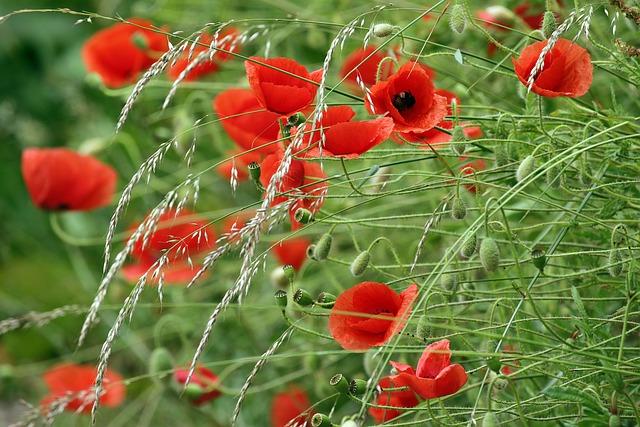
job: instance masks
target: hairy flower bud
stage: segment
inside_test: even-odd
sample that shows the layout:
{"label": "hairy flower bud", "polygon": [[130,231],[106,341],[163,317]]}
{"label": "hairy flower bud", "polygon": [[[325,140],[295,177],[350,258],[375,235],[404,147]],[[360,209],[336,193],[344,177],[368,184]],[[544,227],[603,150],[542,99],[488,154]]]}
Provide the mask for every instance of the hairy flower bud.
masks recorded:
{"label": "hairy flower bud", "polygon": [[350,270],[353,276],[357,277],[363,274],[367,267],[370,261],[371,256],[368,251],[363,251],[354,259],[350,267]]}
{"label": "hairy flower bud", "polygon": [[463,32],[466,26],[466,12],[463,5],[456,4],[452,7],[451,11],[450,26],[453,31],[459,34]]}
{"label": "hairy flower bud", "polygon": [[416,327],[415,334],[418,338],[420,338],[424,340],[430,335],[429,330],[430,329],[428,316],[423,314],[419,319],[418,323]]}
{"label": "hairy flower bud", "polygon": [[464,130],[461,126],[457,125],[452,129],[450,141],[454,144],[451,144],[452,149],[456,155],[461,155],[465,152],[466,148],[466,143],[467,139]]}
{"label": "hairy flower bud", "polygon": [[507,149],[502,145],[496,145],[494,148],[494,156],[495,162],[497,167],[501,167],[507,165],[509,162],[509,155]]}
{"label": "hairy flower bud", "polygon": [[536,158],[530,155],[523,160],[517,170],[516,174],[516,178],[518,182],[522,182],[530,175],[535,171],[536,167]]}
{"label": "hairy flower bud", "polygon": [[158,347],[153,350],[150,357],[149,368],[149,372],[152,377],[156,377],[161,378],[165,376],[171,372],[173,368],[174,364],[171,355],[167,349],[163,347]]}
{"label": "hairy flower bud", "polygon": [[485,427],[497,427],[501,425],[496,414],[495,413],[491,411],[487,411],[483,419],[482,426]]}
{"label": "hairy flower bud", "polygon": [[460,220],[466,218],[467,209],[466,204],[462,198],[457,197],[453,200],[452,204],[451,209],[452,218]]}
{"label": "hairy flower bud", "polygon": [[318,241],[315,247],[314,252],[314,256],[316,260],[321,261],[326,260],[330,251],[332,243],[332,237],[330,233],[325,233]]}
{"label": "hairy flower bud", "polygon": [[621,255],[620,250],[613,248],[609,255],[608,266],[608,270],[611,277],[617,277],[621,274],[623,269],[623,265],[621,264],[622,260],[622,256]]}
{"label": "hairy flower bud", "polygon": [[550,11],[546,11],[544,15],[542,27],[542,31],[545,38],[549,39],[554,31],[556,30],[556,18],[554,13]]}
{"label": "hairy flower bud", "polygon": [[467,239],[464,243],[460,251],[461,255],[466,258],[470,258],[475,252],[477,248],[477,237],[475,233],[473,233]]}
{"label": "hairy flower bud", "polygon": [[481,263],[485,270],[489,272],[493,271],[498,268],[500,261],[500,254],[498,246],[496,242],[493,238],[485,238],[481,243],[479,253]]}
{"label": "hairy flower bud", "polygon": [[396,31],[397,27],[394,26],[388,23],[379,23],[374,26],[372,32],[375,37],[380,38],[385,38],[391,35]]}

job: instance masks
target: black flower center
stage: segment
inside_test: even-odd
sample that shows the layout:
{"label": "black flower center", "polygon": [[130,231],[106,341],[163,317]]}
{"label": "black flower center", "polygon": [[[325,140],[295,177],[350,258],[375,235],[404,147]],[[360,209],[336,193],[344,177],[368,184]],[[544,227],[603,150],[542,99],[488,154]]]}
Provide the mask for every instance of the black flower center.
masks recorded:
{"label": "black flower center", "polygon": [[410,108],[415,104],[416,100],[414,96],[408,91],[404,91],[394,95],[393,98],[392,103],[394,106],[400,113]]}

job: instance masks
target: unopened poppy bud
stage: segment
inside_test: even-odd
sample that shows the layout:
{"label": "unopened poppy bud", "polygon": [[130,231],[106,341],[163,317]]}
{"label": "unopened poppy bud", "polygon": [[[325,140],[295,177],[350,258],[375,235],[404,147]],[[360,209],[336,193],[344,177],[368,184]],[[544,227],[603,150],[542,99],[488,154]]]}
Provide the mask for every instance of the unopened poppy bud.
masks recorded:
{"label": "unopened poppy bud", "polygon": [[355,396],[359,396],[363,395],[366,391],[367,382],[365,380],[359,379],[354,379],[349,382],[349,393]]}
{"label": "unopened poppy bud", "polygon": [[531,252],[531,254],[532,262],[536,268],[538,268],[542,273],[547,261],[545,251],[544,251],[540,249],[536,249]]}
{"label": "unopened poppy bud", "polygon": [[316,244],[312,244],[307,247],[306,252],[307,258],[311,259],[312,260],[317,261],[317,259],[315,253]]}
{"label": "unopened poppy bud", "polygon": [[311,421],[311,425],[314,427],[331,427],[332,425],[331,421],[330,421],[329,417],[323,414],[317,413],[312,417]]}
{"label": "unopened poppy bud", "polygon": [[621,425],[621,419],[619,415],[615,414],[611,415],[608,421],[608,426],[611,427],[620,427]]}
{"label": "unopened poppy bud", "polygon": [[420,316],[418,323],[416,327],[415,334],[418,338],[425,340],[430,334],[430,329],[429,320],[428,316],[424,314]]}
{"label": "unopened poppy bud", "polygon": [[184,396],[189,400],[195,400],[203,396],[205,392],[205,391],[202,386],[193,382],[190,382],[189,384],[184,387]]}
{"label": "unopened poppy bud", "polygon": [[295,270],[293,266],[289,264],[286,265],[281,268],[283,272],[285,277],[287,278],[289,282],[293,281],[295,274]]}
{"label": "unopened poppy bud", "polygon": [[299,288],[294,293],[293,297],[293,301],[302,306],[308,306],[313,305],[314,301],[310,294],[306,290]]}
{"label": "unopened poppy bud", "polygon": [[271,272],[270,276],[270,280],[273,286],[277,289],[287,289],[289,285],[289,280],[284,273],[283,268],[277,267]]}
{"label": "unopened poppy bud", "polygon": [[497,145],[494,149],[494,156],[495,162],[497,167],[501,167],[507,165],[509,162],[509,157],[507,149],[503,146],[501,145]]}
{"label": "unopened poppy bud", "polygon": [[556,18],[554,13],[550,11],[545,12],[543,19],[542,31],[545,38],[549,39],[553,33],[556,29]]}
{"label": "unopened poppy bud", "polygon": [[316,245],[315,244],[314,255],[316,260],[321,261],[326,260],[330,251],[332,244],[332,237],[330,233],[325,233],[318,241]]}
{"label": "unopened poppy bud", "polygon": [[350,267],[350,270],[353,276],[357,277],[363,274],[367,267],[370,261],[371,256],[368,251],[363,251],[354,259]]}
{"label": "unopened poppy bud", "polygon": [[294,216],[294,220],[303,224],[307,224],[313,221],[314,217],[313,218],[313,213],[307,209],[301,208],[300,208],[295,211]]}
{"label": "unopened poppy bud", "polygon": [[467,209],[466,204],[462,198],[457,197],[453,200],[451,209],[452,217],[459,220],[463,219],[466,217]]}
{"label": "unopened poppy bud", "polygon": [[440,283],[443,289],[446,290],[450,291],[454,289],[456,287],[457,283],[457,277],[455,274],[451,273],[446,273],[441,275]]}
{"label": "unopened poppy bud", "polygon": [[493,385],[494,389],[499,390],[503,390],[508,384],[508,380],[505,378],[499,377],[501,378],[497,378],[493,383]]}
{"label": "unopened poppy bud", "polygon": [[173,370],[174,364],[171,355],[167,349],[163,347],[158,347],[153,350],[150,357],[149,368],[149,372],[152,377],[162,378],[168,374]]}
{"label": "unopened poppy bud", "polygon": [[623,267],[622,263],[622,258],[621,254],[619,250],[614,248],[611,251],[609,255],[609,259],[608,263],[609,265],[608,269],[609,273],[612,277],[618,277],[622,273]]}
{"label": "unopened poppy bud", "polygon": [[501,424],[500,423],[497,416],[494,412],[490,411],[487,411],[483,419],[482,426],[485,427],[497,427]]}
{"label": "unopened poppy bud", "polygon": [[496,242],[493,238],[486,238],[481,242],[479,253],[480,261],[485,270],[489,272],[493,271],[499,266],[500,260],[500,254],[498,246]]}
{"label": "unopened poppy bud", "polygon": [[342,394],[348,394],[349,392],[349,383],[347,379],[341,374],[336,374],[331,378],[329,382],[332,387],[338,392]]}
{"label": "unopened poppy bud", "polygon": [[374,26],[372,32],[375,37],[381,38],[385,38],[393,34],[397,27],[387,23],[379,23]]}
{"label": "unopened poppy bud", "polygon": [[461,126],[457,125],[452,129],[450,141],[454,144],[451,144],[452,149],[456,155],[461,155],[465,152],[466,148],[466,143],[465,143],[467,139],[464,130]]}
{"label": "unopened poppy bud", "polygon": [[249,171],[250,176],[253,181],[259,182],[261,175],[261,167],[259,163],[257,162],[251,162],[247,167]]}
{"label": "unopened poppy bud", "polygon": [[535,171],[536,167],[536,160],[534,156],[529,155],[522,161],[518,168],[516,172],[516,178],[518,182],[522,182],[530,175]]}
{"label": "unopened poppy bud", "polygon": [[554,167],[549,168],[546,173],[546,181],[548,185],[552,188],[557,188],[559,187],[561,183],[560,174],[560,169],[556,166],[552,166]]}
{"label": "unopened poppy bud", "polygon": [[299,112],[292,115],[287,118],[287,124],[294,127],[303,124],[306,120],[306,118],[303,113]]}
{"label": "unopened poppy bud", "polygon": [[459,34],[463,32],[466,26],[466,13],[463,5],[455,4],[452,8],[451,12],[450,25],[451,29],[455,32]]}
{"label": "unopened poppy bud", "polygon": [[287,300],[287,294],[284,290],[280,290],[275,293],[275,297],[277,305],[284,311],[286,309],[288,301]]}
{"label": "unopened poppy bud", "polygon": [[134,45],[138,48],[142,50],[147,50],[148,48],[148,41],[146,37],[144,35],[139,32],[135,32],[131,37],[131,40]]}
{"label": "unopened poppy bud", "polygon": [[316,299],[316,304],[321,306],[325,308],[332,308],[337,298],[336,296],[330,293],[325,292],[321,292],[318,296],[317,301]]}
{"label": "unopened poppy bud", "polygon": [[464,243],[460,251],[461,255],[466,258],[470,258],[475,252],[477,248],[477,237],[475,233],[473,233],[467,239]]}

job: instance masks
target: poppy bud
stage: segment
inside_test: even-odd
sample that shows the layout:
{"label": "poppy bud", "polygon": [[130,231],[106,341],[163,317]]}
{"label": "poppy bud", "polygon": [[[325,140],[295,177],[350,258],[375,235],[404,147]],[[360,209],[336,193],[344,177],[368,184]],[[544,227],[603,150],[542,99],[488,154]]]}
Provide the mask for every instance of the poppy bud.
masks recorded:
{"label": "poppy bud", "polygon": [[494,149],[494,154],[495,162],[497,167],[501,167],[504,166],[509,163],[509,157],[507,149],[503,146],[501,145],[497,145]]}
{"label": "poppy bud", "polygon": [[353,276],[357,277],[363,274],[367,267],[370,261],[371,256],[368,251],[363,251],[354,259],[350,267],[350,270]]}
{"label": "poppy bud", "polygon": [[500,260],[500,254],[498,246],[496,242],[493,238],[484,238],[480,246],[479,254],[481,263],[485,270],[489,272],[493,271],[499,266]]}
{"label": "poppy bud", "polygon": [[467,239],[464,243],[460,251],[461,256],[465,257],[466,258],[470,258],[475,252],[477,248],[477,237],[475,233],[474,233],[469,237]]}
{"label": "poppy bud", "polygon": [[462,199],[458,197],[453,200],[452,205],[451,211],[452,215],[453,218],[456,219],[460,220],[465,218],[467,211],[466,204],[463,199]]}
{"label": "poppy bud", "polygon": [[295,270],[292,265],[288,264],[284,266],[283,265],[282,270],[283,272],[285,277],[289,280],[289,282],[293,281],[295,274]]}
{"label": "poppy bud", "polygon": [[253,181],[259,182],[261,175],[261,168],[259,163],[257,162],[251,162],[247,167],[249,171],[250,176]]}
{"label": "poppy bud", "polygon": [[325,292],[321,292],[318,296],[317,301],[316,299],[316,304],[321,306],[325,308],[332,308],[337,298],[336,296],[330,293]]}
{"label": "poppy bud", "polygon": [[620,427],[621,425],[621,419],[619,415],[615,414],[613,415],[611,415],[608,421],[608,426],[611,427]]}
{"label": "poppy bud", "polygon": [[316,257],[315,253],[316,245],[314,244],[312,244],[307,247],[306,252],[307,258],[317,261],[318,260]]}
{"label": "poppy bud", "polygon": [[614,248],[611,251],[609,255],[609,262],[608,260],[609,265],[608,269],[609,273],[612,277],[618,277],[622,273],[623,265],[619,263],[622,262],[622,258],[621,254],[619,250]]}
{"label": "poppy bud", "polygon": [[306,290],[299,288],[294,292],[293,299],[294,302],[302,306],[308,306],[313,305],[314,301],[310,294]]}
{"label": "poppy bud", "polygon": [[330,233],[325,233],[318,241],[315,247],[314,252],[314,256],[316,260],[321,261],[326,260],[330,251],[332,243],[332,237]]}
{"label": "poppy bud", "polygon": [[295,211],[294,216],[294,220],[303,224],[307,224],[313,221],[313,213],[307,209],[301,208],[300,208]]}
{"label": "poppy bud", "polygon": [[277,305],[284,311],[286,309],[287,305],[287,294],[284,290],[280,290],[275,293],[275,297]]}
{"label": "poppy bud", "polygon": [[554,166],[550,168],[549,168],[546,173],[546,181],[549,186],[553,188],[557,188],[559,187],[561,182],[560,177],[560,171],[558,167]]}
{"label": "poppy bud", "polygon": [[554,31],[556,30],[556,18],[554,13],[550,11],[546,11],[544,15],[542,26],[542,31],[545,38],[549,39]]}
{"label": "poppy bud", "polygon": [[314,427],[331,427],[332,425],[331,421],[330,421],[329,417],[323,414],[317,413],[312,417],[311,421],[311,425]]}
{"label": "poppy bud", "polygon": [[363,395],[366,391],[367,382],[365,380],[359,379],[354,379],[349,382],[349,393],[355,396],[359,396]]}
{"label": "poppy bud", "polygon": [[451,11],[450,26],[453,31],[459,34],[463,32],[466,26],[466,13],[463,5],[457,4],[453,6]]}
{"label": "poppy bud", "polygon": [[454,289],[457,284],[457,277],[455,274],[451,273],[446,273],[441,275],[440,283],[443,289],[446,290],[450,291]]}
{"label": "poppy bud", "polygon": [[341,374],[336,374],[331,378],[329,382],[332,387],[338,392],[341,394],[345,394],[349,393],[349,383],[347,379]]}
{"label": "poppy bud", "polygon": [[482,426],[485,427],[497,427],[501,425],[496,414],[495,413],[491,411],[487,411],[483,419]]}
{"label": "poppy bud", "polygon": [[531,252],[532,263],[533,261],[534,266],[540,270],[540,272],[543,272],[544,267],[546,264],[546,256],[545,251],[544,251],[540,249],[536,249]]}
{"label": "poppy bud", "polygon": [[287,118],[287,125],[294,127],[303,124],[306,120],[306,118],[303,113],[299,112],[292,115]]}
{"label": "poppy bud", "polygon": [[495,390],[503,390],[508,385],[508,381],[506,378],[500,377],[493,381],[493,386]]}
{"label": "poppy bud", "polygon": [[524,181],[529,175],[535,171],[536,167],[536,158],[530,155],[523,160],[517,170],[516,174],[516,178],[518,182]]}
{"label": "poppy bud", "polygon": [[379,23],[374,26],[372,32],[375,37],[380,38],[385,38],[393,34],[397,27],[387,23]]}
{"label": "poppy bud", "polygon": [[189,400],[194,400],[198,399],[204,395],[205,391],[202,386],[193,382],[190,383],[184,387],[184,393],[185,397]]}
{"label": "poppy bud", "polygon": [[273,286],[277,289],[286,289],[289,284],[289,280],[284,273],[283,268],[278,267],[273,270],[270,275],[270,280]]}
{"label": "poppy bud", "polygon": [[466,148],[466,143],[465,143],[467,139],[464,130],[461,126],[457,125],[452,129],[450,141],[455,144],[451,144],[452,149],[456,155],[461,155],[465,152]]}
{"label": "poppy bud", "polygon": [[430,335],[430,328],[428,316],[423,314],[424,315],[421,315],[419,319],[418,324],[416,327],[415,334],[418,338],[420,338],[424,340]]}
{"label": "poppy bud", "polygon": [[161,378],[165,376],[172,371],[174,364],[171,355],[167,349],[163,347],[158,347],[153,350],[150,357],[149,368],[149,372],[152,377],[156,377]]}
{"label": "poppy bud", "polygon": [[148,41],[144,35],[139,32],[135,32],[131,37],[131,42],[138,48],[142,50],[147,50],[148,48]]}

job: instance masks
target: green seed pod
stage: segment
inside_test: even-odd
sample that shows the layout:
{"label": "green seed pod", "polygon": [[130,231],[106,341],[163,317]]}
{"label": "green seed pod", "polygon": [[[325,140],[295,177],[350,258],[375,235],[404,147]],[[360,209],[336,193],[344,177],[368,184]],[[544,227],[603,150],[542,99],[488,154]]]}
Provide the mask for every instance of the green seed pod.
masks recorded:
{"label": "green seed pod", "polygon": [[430,336],[430,330],[429,319],[427,315],[424,314],[420,316],[417,326],[416,325],[415,335],[419,338],[426,340],[427,337]]}
{"label": "green seed pod", "polygon": [[294,216],[294,220],[303,224],[307,224],[313,221],[314,220],[313,213],[307,209],[301,208],[300,208],[295,211]]}
{"label": "green seed pod", "polygon": [[335,390],[341,394],[349,394],[349,381],[341,374],[336,374],[330,379],[329,383]]}
{"label": "green seed pod", "polygon": [[461,34],[464,30],[466,26],[466,12],[463,5],[456,4],[452,7],[451,11],[450,26],[452,30],[456,33]]}
{"label": "green seed pod", "polygon": [[287,125],[294,127],[303,124],[306,120],[306,118],[304,114],[300,112],[299,112],[292,115],[287,118]]}
{"label": "green seed pod", "polygon": [[329,253],[332,245],[332,237],[330,233],[325,233],[318,241],[316,245],[315,244],[314,255],[315,259],[319,261],[323,261],[327,259]]}
{"label": "green seed pod", "polygon": [[453,200],[451,209],[452,217],[459,220],[463,219],[466,217],[467,209],[466,204],[463,199],[462,199],[458,197]]}
{"label": "green seed pod", "polygon": [[295,269],[290,265],[288,264],[284,266],[283,265],[282,270],[284,275],[290,283],[291,282],[292,282],[295,276]]}
{"label": "green seed pod", "polygon": [[260,180],[261,174],[261,167],[259,163],[257,162],[251,162],[247,167],[249,171],[250,176],[252,180],[257,182]]}
{"label": "green seed pod", "polygon": [[327,416],[323,414],[317,413],[312,416],[311,423],[312,427],[330,427],[333,425],[332,424],[328,416]]}
{"label": "green seed pod", "polygon": [[493,238],[485,238],[481,243],[479,253],[480,261],[485,270],[489,272],[493,271],[498,268],[500,261],[500,254],[498,246],[496,242]]}
{"label": "green seed pod", "polygon": [[317,301],[316,299],[316,304],[321,306],[325,308],[332,308],[337,298],[336,296],[330,293],[325,292],[321,292],[318,296]]}
{"label": "green seed pod", "polygon": [[536,160],[533,156],[529,155],[523,160],[517,170],[516,174],[516,178],[518,182],[522,182],[530,175],[535,171],[536,167]]}
{"label": "green seed pod", "polygon": [[293,301],[299,305],[304,306],[308,306],[313,305],[314,301],[310,294],[306,290],[299,288],[294,293],[293,297]]}
{"label": "green seed pod", "polygon": [[483,427],[496,427],[501,425],[500,421],[499,421],[497,416],[494,412],[490,411],[487,411],[483,419],[482,426]]}
{"label": "green seed pod", "polygon": [[350,270],[353,276],[357,277],[363,274],[367,267],[370,261],[371,256],[368,251],[363,251],[354,259],[350,267]]}
{"label": "green seed pod", "polygon": [[174,365],[173,360],[171,355],[167,349],[163,347],[158,347],[153,350],[150,357],[149,368],[149,372],[152,377],[162,378],[170,373],[173,369]]}
{"label": "green seed pod", "polygon": [[544,15],[542,27],[542,31],[545,38],[549,39],[554,31],[556,30],[556,18],[554,13],[550,11],[546,11]]}
{"label": "green seed pod", "polygon": [[277,305],[284,311],[286,309],[288,301],[287,300],[287,294],[284,290],[280,290],[275,293],[275,297]]}
{"label": "green seed pod", "polygon": [[547,261],[545,251],[544,251],[540,249],[536,249],[531,252],[531,254],[532,262],[536,268],[538,268],[542,273]]}
{"label": "green seed pod", "polygon": [[618,277],[622,273],[623,265],[619,263],[622,262],[622,258],[620,250],[613,248],[609,255],[609,262],[608,260],[609,265],[608,269],[609,273],[612,277]]}
{"label": "green seed pod", "polygon": [[461,256],[465,257],[466,258],[470,258],[475,252],[477,248],[477,237],[475,233],[473,233],[464,243],[460,251]]}
{"label": "green seed pod", "polygon": [[561,183],[560,170],[557,166],[552,166],[554,167],[549,168],[546,173],[546,181],[548,185],[552,188],[559,188],[559,187]]}
{"label": "green seed pod", "polygon": [[452,129],[450,142],[454,143],[451,145],[452,149],[456,155],[461,155],[465,152],[466,148],[466,143],[467,139],[464,130],[461,126],[457,125]]}
{"label": "green seed pod", "polygon": [[608,426],[611,427],[620,427],[621,425],[621,420],[620,416],[616,414],[612,414],[609,419],[608,422]]}
{"label": "green seed pod", "polygon": [[202,397],[205,392],[204,388],[200,385],[197,384],[193,382],[191,382],[185,387],[184,388],[184,395],[188,400],[193,401],[191,400],[196,400],[201,397]]}
{"label": "green seed pod", "polygon": [[349,393],[355,396],[359,396],[363,395],[366,391],[366,387],[367,383],[365,380],[359,379],[354,379],[349,382]]}
{"label": "green seed pod", "polygon": [[396,27],[390,24],[386,23],[379,23],[374,26],[373,29],[372,33],[375,37],[380,38],[385,38],[392,35],[396,29]]}
{"label": "green seed pod", "polygon": [[507,149],[502,145],[496,145],[494,148],[494,156],[495,162],[497,167],[501,167],[507,165],[509,162],[509,157]]}

